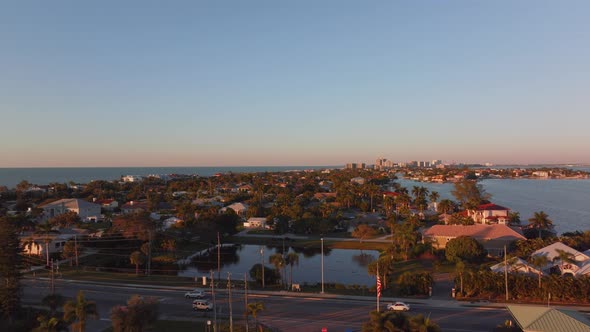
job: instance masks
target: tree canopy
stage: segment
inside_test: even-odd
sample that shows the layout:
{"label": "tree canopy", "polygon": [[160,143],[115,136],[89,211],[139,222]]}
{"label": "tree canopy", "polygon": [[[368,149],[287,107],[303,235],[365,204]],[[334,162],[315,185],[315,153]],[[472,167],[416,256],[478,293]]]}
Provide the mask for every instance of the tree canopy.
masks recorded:
{"label": "tree canopy", "polygon": [[479,205],[490,200],[491,195],[486,192],[483,188],[483,186],[472,180],[464,180],[455,183],[454,188],[451,192],[452,194],[457,200],[461,206],[465,209],[473,209]]}
{"label": "tree canopy", "polygon": [[445,251],[445,255],[448,260],[453,262],[464,261],[475,263],[479,262],[487,255],[486,251],[480,243],[474,239],[470,237],[466,236],[462,236],[452,239],[446,244]]}

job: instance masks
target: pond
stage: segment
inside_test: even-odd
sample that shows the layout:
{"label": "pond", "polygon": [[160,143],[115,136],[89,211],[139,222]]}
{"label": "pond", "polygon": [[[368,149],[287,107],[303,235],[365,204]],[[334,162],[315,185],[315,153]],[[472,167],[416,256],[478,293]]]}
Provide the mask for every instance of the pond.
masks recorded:
{"label": "pond", "polygon": [[[287,245],[284,250],[280,247],[253,245],[226,245],[220,249],[220,278],[227,278],[227,272],[230,272],[233,279],[243,279],[246,272],[250,281],[249,271],[256,264],[260,264],[263,258],[266,267],[274,269],[274,265],[269,262],[269,257],[275,253],[292,252],[299,254],[299,264],[293,266],[292,274],[294,283],[302,284],[307,283],[312,284],[321,283],[321,248],[294,248]],[[379,252],[375,250],[330,249],[324,247],[324,283],[338,283],[352,285],[364,285],[370,287],[375,284],[375,277],[368,274],[367,269],[368,264],[378,258]],[[195,256],[187,266],[177,275],[188,277],[196,277],[209,276],[212,269],[217,277],[217,249],[212,249]],[[281,273],[285,273],[286,281],[290,280],[291,267],[287,266]]]}

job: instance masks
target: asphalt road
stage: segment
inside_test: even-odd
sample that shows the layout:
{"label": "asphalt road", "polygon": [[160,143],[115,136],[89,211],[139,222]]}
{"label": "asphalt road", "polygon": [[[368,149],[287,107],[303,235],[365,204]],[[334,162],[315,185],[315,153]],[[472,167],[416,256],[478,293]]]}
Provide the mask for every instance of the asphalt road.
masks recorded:
{"label": "asphalt road", "polygon": [[[376,302],[370,299],[351,299],[332,297],[327,293],[324,297],[308,296],[301,294],[286,293],[281,296],[265,294],[249,294],[248,302],[261,301],[266,308],[259,313],[259,321],[286,332],[300,332],[321,331],[324,327],[329,331],[360,331],[363,322],[368,320],[370,311],[376,310]],[[133,294],[158,298],[161,319],[194,321],[196,326],[214,320],[214,313],[196,312],[192,310],[191,300],[183,297],[186,290],[154,289],[73,283],[59,280],[56,284],[56,293],[69,297],[75,297],[78,290],[84,290],[87,299],[97,302],[100,320],[89,322],[88,331],[101,331],[109,326],[110,309],[116,305],[124,305]],[[488,307],[464,307],[451,300],[447,303],[424,300],[407,300],[412,308],[410,314],[424,314],[441,326],[443,331],[458,332],[480,332],[489,331],[495,326],[512,317],[504,308]],[[23,303],[28,304],[38,304],[42,298],[51,292],[47,281],[26,279],[24,283]],[[243,320],[245,301],[243,292],[233,292],[231,306],[233,322]],[[218,318],[228,319],[230,311],[228,292],[225,290],[216,292],[216,305]],[[384,310],[387,302],[382,302],[380,307]],[[209,300],[212,295],[208,292]]]}

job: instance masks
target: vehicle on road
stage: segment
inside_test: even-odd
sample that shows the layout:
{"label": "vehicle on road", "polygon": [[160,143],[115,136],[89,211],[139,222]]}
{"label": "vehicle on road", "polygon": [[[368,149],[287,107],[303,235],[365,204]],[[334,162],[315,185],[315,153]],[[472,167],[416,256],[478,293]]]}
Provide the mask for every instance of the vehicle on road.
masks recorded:
{"label": "vehicle on road", "polygon": [[396,303],[391,303],[387,304],[387,310],[392,311],[409,311],[410,309],[410,305],[403,302],[394,302]]}
{"label": "vehicle on road", "polygon": [[185,298],[194,298],[201,299],[205,297],[205,295],[203,291],[199,289],[195,289],[185,293]]}
{"label": "vehicle on road", "polygon": [[213,304],[210,302],[206,300],[194,300],[192,306],[194,311],[209,311],[213,309]]}

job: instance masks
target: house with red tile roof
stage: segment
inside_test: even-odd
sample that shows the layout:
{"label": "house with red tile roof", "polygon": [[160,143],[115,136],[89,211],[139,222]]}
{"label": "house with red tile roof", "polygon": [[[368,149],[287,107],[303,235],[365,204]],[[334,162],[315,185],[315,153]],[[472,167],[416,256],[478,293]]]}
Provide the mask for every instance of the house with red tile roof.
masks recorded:
{"label": "house with red tile roof", "polygon": [[100,200],[96,200],[95,203],[101,205],[103,209],[110,211],[112,211],[118,207],[119,206],[118,201],[117,201],[113,199],[104,199]]}
{"label": "house with red tile roof", "polygon": [[509,218],[508,214],[510,209],[502,206],[491,203],[479,205],[475,210],[468,210],[468,216],[473,219],[475,223],[484,224],[500,224],[507,225],[509,222]]}
{"label": "house with red tile roof", "polygon": [[422,232],[423,238],[432,241],[434,247],[440,249],[444,249],[450,240],[461,236],[467,236],[472,238],[482,244],[489,254],[495,256],[501,254],[504,250],[504,246],[508,245],[517,240],[522,240],[526,239],[519,228],[498,224],[486,225],[488,224],[476,224],[474,225],[435,225],[427,229]]}

